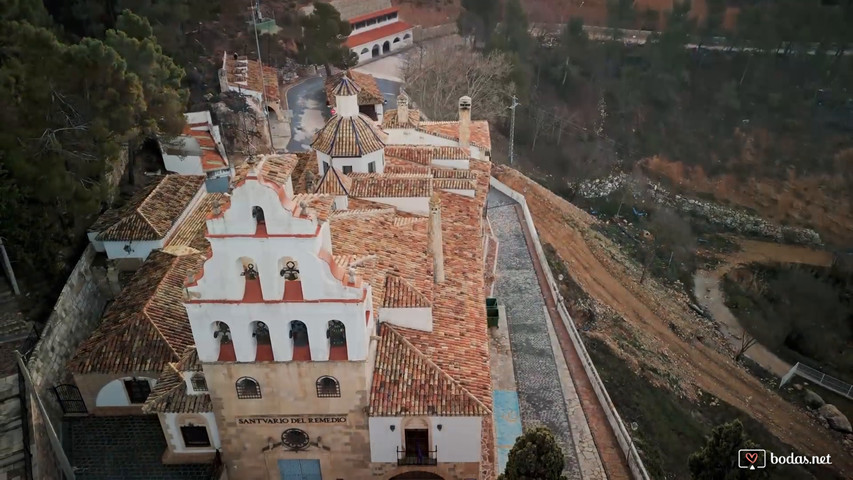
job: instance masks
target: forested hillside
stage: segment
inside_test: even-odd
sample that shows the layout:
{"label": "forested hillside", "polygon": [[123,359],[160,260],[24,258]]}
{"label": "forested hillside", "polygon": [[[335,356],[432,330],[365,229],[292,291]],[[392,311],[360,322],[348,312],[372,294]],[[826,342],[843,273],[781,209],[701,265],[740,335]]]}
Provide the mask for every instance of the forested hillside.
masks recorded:
{"label": "forested hillside", "polygon": [[[723,14],[731,2],[708,0],[706,21],[698,22],[688,14],[691,2],[683,2],[665,15],[666,28],[651,35],[643,46],[622,40],[619,29],[606,30],[614,41],[591,40],[580,19],[574,19],[551,35],[531,37],[523,0],[507,0],[501,5],[483,0],[464,0],[459,25],[486,52],[502,52],[511,59],[515,70],[503,93],[507,107],[513,90],[520,100],[516,121],[516,154],[542,178],[553,177],[552,186],[565,189],[566,182],[644,167],[647,173],[694,193],[701,192],[754,209],[771,219],[815,228],[835,245],[853,242],[850,191],[853,180],[853,60],[847,49],[853,48],[853,1],[825,2],[820,0],[740,1],[735,29],[723,29]],[[630,1],[613,0],[608,3],[609,26],[636,28],[643,18]],[[510,133],[505,109],[501,130]]]}

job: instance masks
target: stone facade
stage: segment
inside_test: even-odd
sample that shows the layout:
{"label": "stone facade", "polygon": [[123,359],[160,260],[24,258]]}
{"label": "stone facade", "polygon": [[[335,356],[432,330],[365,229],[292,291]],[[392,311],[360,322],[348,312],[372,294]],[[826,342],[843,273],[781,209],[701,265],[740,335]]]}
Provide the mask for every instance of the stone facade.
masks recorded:
{"label": "stone facade", "polygon": [[[325,362],[251,363],[211,363],[203,365],[222,442],[222,455],[230,478],[276,478],[279,474],[278,460],[301,459],[319,459],[323,478],[363,478],[371,476],[370,447],[366,406],[368,402],[372,362],[329,361]],[[309,434],[310,444],[305,450],[294,452],[281,445],[283,432],[290,428],[297,428]],[[262,399],[238,399],[234,381],[243,377],[251,377],[260,384]],[[316,380],[323,376],[333,376],[340,384],[340,397],[317,398]],[[319,417],[333,417],[346,420],[333,423],[310,422]]]}
{"label": "stone facade", "polygon": [[[107,284],[105,270],[101,267],[92,267],[96,253],[90,244],[71,273],[50,315],[28,363],[35,389],[44,403],[54,427],[58,430],[64,415],[51,387],[66,380],[66,364],[74,354],[82,341],[89,337],[98,324],[106,304],[113,297]],[[40,479],[59,478],[58,472],[53,470],[55,464],[52,451],[47,436],[43,419],[31,397],[28,408],[32,419],[31,451],[34,477]]]}

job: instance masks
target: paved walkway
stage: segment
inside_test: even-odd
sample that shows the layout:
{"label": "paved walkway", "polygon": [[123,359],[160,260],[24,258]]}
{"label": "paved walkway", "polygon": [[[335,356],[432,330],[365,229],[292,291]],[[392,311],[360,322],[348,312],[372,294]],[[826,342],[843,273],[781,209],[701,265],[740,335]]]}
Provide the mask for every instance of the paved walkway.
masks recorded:
{"label": "paved walkway", "polygon": [[161,458],[166,449],[166,442],[156,414],[144,416],[98,417],[88,417],[70,420],[71,436],[71,464],[78,469],[76,477],[82,480],[209,480],[212,465],[162,465]]}
{"label": "paved walkway", "polygon": [[569,425],[568,415],[557,365],[548,329],[549,320],[546,314],[545,305],[519,219],[512,199],[492,189],[488,198],[488,216],[499,243],[495,289],[495,295],[499,303],[506,307],[509,339],[515,373],[522,424],[525,429],[544,424],[556,435],[565,456],[565,475],[571,480],[582,479],[574,442]]}

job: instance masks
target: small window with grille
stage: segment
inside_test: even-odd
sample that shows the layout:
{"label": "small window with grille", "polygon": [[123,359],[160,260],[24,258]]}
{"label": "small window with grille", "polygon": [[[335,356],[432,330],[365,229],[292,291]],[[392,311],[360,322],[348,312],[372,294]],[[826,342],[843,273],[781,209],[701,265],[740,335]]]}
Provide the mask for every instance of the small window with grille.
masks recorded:
{"label": "small window with grille", "polygon": [[195,373],[191,378],[191,382],[193,390],[198,391],[207,391],[208,389],[205,377],[202,373]]}
{"label": "small window with grille", "polygon": [[337,397],[341,397],[339,383],[334,377],[324,376],[318,379],[316,383],[317,393],[317,397],[324,398]]}
{"label": "small window with grille", "polygon": [[255,379],[248,377],[241,377],[236,383],[237,395],[238,399],[258,399],[262,398],[260,386]]}

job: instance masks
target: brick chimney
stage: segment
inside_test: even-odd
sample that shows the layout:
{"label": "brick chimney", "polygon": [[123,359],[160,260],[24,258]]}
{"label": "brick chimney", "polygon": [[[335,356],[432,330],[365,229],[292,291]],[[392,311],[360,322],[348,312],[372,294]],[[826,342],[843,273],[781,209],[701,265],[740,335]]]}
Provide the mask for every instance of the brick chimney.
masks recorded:
{"label": "brick chimney", "polygon": [[468,96],[464,96],[459,99],[459,140],[460,146],[466,148],[470,146],[471,111],[472,99]]}
{"label": "brick chimney", "polygon": [[443,283],[445,279],[444,267],[443,246],[441,220],[441,201],[437,193],[433,193],[429,203],[430,212],[428,229],[429,247],[433,255],[434,267],[434,283]]}
{"label": "brick chimney", "polygon": [[408,125],[409,114],[408,105],[409,99],[407,95],[401,90],[401,91],[397,98],[397,123],[403,126]]}

